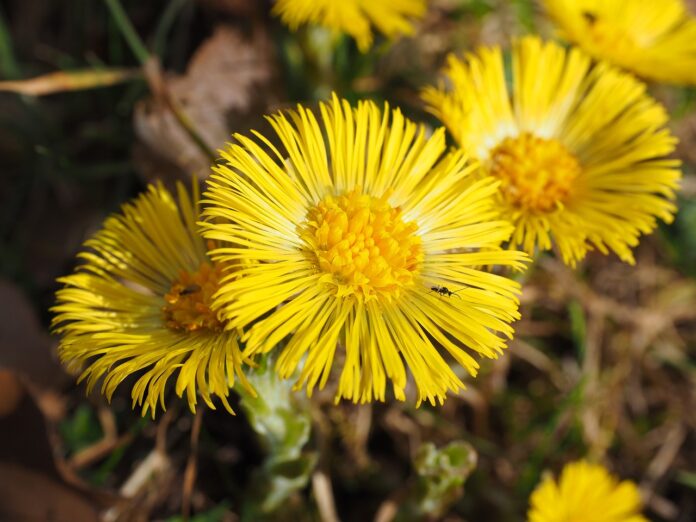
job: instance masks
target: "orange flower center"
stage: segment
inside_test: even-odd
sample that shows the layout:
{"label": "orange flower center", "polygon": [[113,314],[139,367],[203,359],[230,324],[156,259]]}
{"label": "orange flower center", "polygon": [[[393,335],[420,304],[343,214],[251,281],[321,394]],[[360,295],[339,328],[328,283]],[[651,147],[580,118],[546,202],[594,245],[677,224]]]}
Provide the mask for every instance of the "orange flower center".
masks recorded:
{"label": "orange flower center", "polygon": [[572,189],[574,181],[581,172],[580,163],[559,141],[540,138],[528,133],[523,133],[516,137],[504,139],[491,153],[488,167],[490,174],[501,180],[501,191],[506,201],[515,208],[535,212],[550,212],[562,206]]}
{"label": "orange flower center", "polygon": [[308,211],[305,223],[300,227],[300,234],[309,246],[310,255],[314,255],[319,269],[328,275],[322,281],[337,286],[337,296],[356,295],[359,299],[386,298],[398,297],[402,289],[412,285],[423,257],[418,227],[415,222],[404,222],[400,208],[391,207],[387,200],[388,194],[378,198],[363,194],[359,188],[336,197],[328,196]]}
{"label": "orange flower center", "polygon": [[211,309],[212,296],[219,288],[219,281],[222,276],[222,270],[220,265],[203,262],[196,272],[180,271],[179,277],[172,285],[169,292],[164,296],[163,317],[166,326],[172,330],[190,332],[204,329],[218,331],[223,329],[224,324],[219,318],[216,312]]}

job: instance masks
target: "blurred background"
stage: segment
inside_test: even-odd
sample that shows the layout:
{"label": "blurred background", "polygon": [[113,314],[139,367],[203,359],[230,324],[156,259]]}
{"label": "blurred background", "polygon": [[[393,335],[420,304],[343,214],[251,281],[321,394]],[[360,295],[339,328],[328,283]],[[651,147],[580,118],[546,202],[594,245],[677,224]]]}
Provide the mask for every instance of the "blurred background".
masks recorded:
{"label": "blurred background", "polygon": [[[55,355],[56,341],[48,332],[57,278],[73,270],[81,243],[101,226],[103,219],[157,178],[169,185],[194,173],[203,181],[217,152],[233,132],[265,129],[263,114],[301,103],[312,105],[334,90],[352,100],[366,97],[400,106],[410,117],[433,124],[418,99],[419,88],[433,82],[448,53],[467,51],[480,44],[506,43],[514,36],[532,32],[555,34],[533,0],[433,0],[415,35],[392,43],[381,41],[367,54],[360,54],[351,39],[332,40],[325,32],[305,29],[294,35],[270,15],[270,0],[122,0],[121,6],[145,45],[140,49],[110,0],[4,0],[0,1],[0,407],[0,520],[181,520],[190,511],[192,520],[330,520],[334,510],[343,521],[431,518],[453,521],[523,521],[529,495],[546,469],[557,472],[565,462],[584,457],[605,462],[614,473],[639,483],[650,520],[690,522],[696,515],[696,88],[651,86],[651,92],[669,108],[685,172],[676,221],[642,241],[634,268],[611,257],[592,255],[574,272],[546,255],[527,273],[517,337],[505,358],[483,362],[483,371],[467,391],[438,408],[391,402],[369,406],[334,405],[330,394],[315,396],[309,404],[313,429],[305,447],[319,459],[308,486],[291,494],[278,508],[259,514],[251,479],[263,463],[264,451],[243,413],[231,418],[224,410],[203,412],[199,422],[177,401],[154,421],[131,411],[128,386],[121,387],[110,406],[97,392],[90,395],[60,368]],[[423,463],[426,442],[440,449],[454,442],[470,444],[478,455],[478,465],[463,485],[441,466],[433,478]],[[433,481],[445,481],[437,509],[415,518],[396,508]]]}

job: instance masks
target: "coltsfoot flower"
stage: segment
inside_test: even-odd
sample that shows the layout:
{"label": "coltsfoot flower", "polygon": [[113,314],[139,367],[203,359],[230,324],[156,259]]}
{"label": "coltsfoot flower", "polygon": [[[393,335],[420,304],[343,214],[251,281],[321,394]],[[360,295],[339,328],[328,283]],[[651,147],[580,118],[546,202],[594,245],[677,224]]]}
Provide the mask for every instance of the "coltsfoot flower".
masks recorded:
{"label": "coltsfoot flower", "polygon": [[491,178],[472,180],[475,169],[460,150],[443,158],[445,146],[444,128],[426,138],[425,129],[405,119],[399,110],[381,110],[372,102],[361,102],[355,109],[335,96],[329,104],[321,104],[322,123],[305,107],[268,118],[283,148],[279,150],[265,137],[255,132],[255,139],[238,134],[222,155],[226,163],[214,169],[205,195],[204,236],[221,246],[210,254],[221,263],[244,264],[238,278],[224,281],[214,301],[231,327],[245,327],[246,356],[271,351],[284,339],[276,367],[282,378],[289,378],[301,364],[297,387],[305,386],[310,394],[315,386],[324,387],[335,363],[342,366],[336,395],[357,402],[384,400],[387,381],[391,381],[396,398],[404,400],[407,375],[404,363],[411,369],[420,401],[442,402],[448,390],[455,392],[464,386],[446,358],[455,360],[474,376],[478,365],[471,352],[495,359],[506,345],[502,335],[512,336],[510,322],[518,318],[518,283],[480,268],[491,264],[523,269],[525,254],[498,248],[511,235],[511,224],[499,219],[494,196],[500,183]]}
{"label": "coltsfoot flower", "polygon": [[559,27],[562,37],[578,45],[595,58],[607,60],[644,78],[666,83],[696,85],[696,18],[689,14],[683,0],[542,0],[546,10]]}
{"label": "coltsfoot flower", "polygon": [[277,0],[272,13],[281,17],[282,21],[293,30],[306,23],[318,24],[326,27],[335,33],[344,33],[354,37],[361,52],[366,52],[373,43],[372,25],[391,40],[399,35],[413,34],[413,20],[423,17],[427,9],[426,0]]}
{"label": "coltsfoot flower", "polygon": [[232,412],[227,396],[236,376],[250,393],[254,393],[241,371],[243,361],[236,330],[225,329],[225,321],[211,308],[212,296],[219,288],[223,266],[208,259],[205,244],[196,227],[198,195],[196,186],[192,197],[181,184],[176,198],[158,183],[132,202],[123,206],[121,213],[108,218],[101,230],[85,243],[86,250],[78,255],[84,261],[73,274],[59,279],[65,286],[57,292],[53,330],[62,335],[59,350],[60,359],[71,369],[82,370],[80,380],[87,379],[88,391],[103,377],[102,391],[110,399],[118,385],[133,374],[139,375],[132,389],[133,406],[143,406],[143,416],[149,409],[154,417],[158,402],[165,409],[165,390],[169,378],[177,373],[175,391],[180,397],[186,391],[189,406],[194,412],[199,394],[210,408],[215,408],[212,396],[218,397],[226,409]]}
{"label": "coltsfoot flower", "polygon": [[673,201],[680,177],[679,161],[667,158],[674,149],[676,140],[666,127],[668,116],[663,107],[648,96],[644,84],[604,63],[593,63],[590,57],[577,48],[567,50],[554,43],[544,43],[536,37],[527,37],[515,43],[512,53],[512,93],[508,91],[502,52],[499,47],[483,48],[462,60],[451,55],[445,73],[448,84],[424,89],[423,96],[430,111],[444,123],[461,147],[475,155],[489,174],[501,182],[498,200],[504,215],[515,227],[510,246],[519,246],[529,253],[551,249],[554,242],[566,264],[573,265],[594,248],[604,253],[613,251],[624,261],[634,263],[632,248],[638,244],[640,235],[650,233],[656,226],[657,218],[670,222],[676,209]]}
{"label": "coltsfoot flower", "polygon": [[545,478],[531,495],[527,522],[649,522],[641,513],[641,500],[638,488],[632,481],[619,481],[600,465],[581,461],[566,464],[557,483],[552,477]]}

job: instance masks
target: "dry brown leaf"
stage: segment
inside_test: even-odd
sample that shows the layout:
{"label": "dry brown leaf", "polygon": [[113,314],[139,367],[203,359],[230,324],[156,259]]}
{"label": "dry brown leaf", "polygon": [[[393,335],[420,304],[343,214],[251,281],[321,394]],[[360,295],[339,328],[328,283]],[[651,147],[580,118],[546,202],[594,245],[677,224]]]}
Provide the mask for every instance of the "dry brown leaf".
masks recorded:
{"label": "dry brown leaf", "polygon": [[[190,62],[185,76],[169,77],[166,86],[174,102],[179,106],[207,147],[215,152],[229,140],[230,132],[227,121],[230,114],[235,111],[242,112],[249,109],[255,96],[259,91],[259,87],[270,80],[272,68],[270,58],[271,45],[266,36],[258,32],[252,40],[244,39],[237,30],[228,26],[218,26],[213,35],[198,48]],[[210,160],[180,124],[168,105],[160,99],[154,98],[137,104],[134,116],[134,126],[139,137],[162,158],[175,164],[187,174],[194,173],[203,179],[208,175]]]}
{"label": "dry brown leaf", "polygon": [[83,90],[114,85],[140,76],[140,71],[132,69],[119,69],[67,71],[60,71],[25,80],[11,81],[0,81],[0,91],[7,91],[25,95],[40,96],[61,92]]}
{"label": "dry brown leaf", "polygon": [[0,368],[0,417],[3,417],[13,412],[19,403],[23,395],[23,389],[17,376],[12,372],[8,370]]}
{"label": "dry brown leaf", "polygon": [[[59,433],[58,422],[65,418],[65,407],[54,405],[51,412],[47,407],[49,402],[64,402],[63,398],[48,390],[40,390],[23,379],[18,383],[22,388],[22,396],[13,411],[0,417],[0,466],[14,465],[30,471],[30,473],[57,484],[62,488],[80,492],[80,496],[96,510],[98,505],[105,508],[115,505],[120,499],[111,492],[97,488],[85,482],[65,460],[65,448]],[[21,503],[27,496],[20,496],[18,503],[7,504],[5,500],[7,496],[14,496],[12,490],[8,491],[4,486],[2,469],[0,469],[0,520],[48,520],[34,511],[25,511],[26,507]],[[81,520],[76,514],[74,519],[68,516],[55,518],[49,520]],[[46,510],[54,512],[53,500],[48,499]],[[8,517],[7,513],[13,513],[16,517]],[[43,484],[36,484],[37,489]]]}
{"label": "dry brown leaf", "polygon": [[44,386],[54,386],[62,381],[64,374],[56,361],[52,358],[51,353],[52,342],[43,330],[29,301],[17,287],[8,281],[0,280],[0,367],[5,367],[13,369],[25,375],[37,384]]}
{"label": "dry brown leaf", "polygon": [[694,114],[681,119],[675,123],[675,127],[674,131],[678,139],[679,139],[676,152],[677,156],[696,167],[696,114]]}
{"label": "dry brown leaf", "polygon": [[98,518],[98,511],[93,505],[72,489],[40,473],[14,464],[0,463],[0,520],[23,521],[83,522],[96,522]]}

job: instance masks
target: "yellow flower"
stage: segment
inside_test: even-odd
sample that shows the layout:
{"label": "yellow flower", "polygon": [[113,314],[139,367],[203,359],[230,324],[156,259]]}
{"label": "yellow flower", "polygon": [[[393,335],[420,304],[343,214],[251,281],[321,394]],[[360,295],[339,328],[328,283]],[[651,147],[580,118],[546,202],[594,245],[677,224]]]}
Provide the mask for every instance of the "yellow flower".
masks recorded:
{"label": "yellow flower", "polygon": [[102,391],[110,400],[117,386],[132,374],[140,375],[132,389],[133,408],[137,404],[143,407],[143,416],[149,408],[154,416],[158,401],[165,409],[165,392],[168,379],[178,371],[175,389],[179,396],[186,392],[191,411],[195,410],[198,392],[209,407],[214,408],[211,395],[217,396],[228,411],[232,412],[227,397],[237,375],[243,386],[253,393],[240,368],[243,361],[236,330],[225,331],[225,322],[211,308],[211,296],[218,289],[222,266],[211,261],[206,254],[206,246],[196,229],[198,190],[195,186],[193,197],[179,183],[177,200],[159,183],[132,202],[122,206],[122,213],[108,218],[103,228],[84,244],[88,249],[78,255],[85,262],[72,274],[58,280],[66,286],[58,291],[53,324],[55,332],[63,334],[59,350],[60,359],[72,370],[83,370],[80,380],[87,379],[88,391],[103,377]]}
{"label": "yellow flower", "polygon": [[565,465],[557,484],[551,477],[546,477],[531,495],[528,522],[648,522],[646,518],[640,515],[641,501],[638,489],[632,481],[619,481],[602,466],[580,461]]}
{"label": "yellow flower", "polygon": [[662,82],[680,84],[696,84],[696,19],[689,14],[682,0],[543,0],[546,10],[558,25],[564,38],[577,44],[594,57],[605,60],[633,72],[642,77]]}
{"label": "yellow flower", "polygon": [[404,362],[410,367],[419,394],[418,401],[442,402],[448,390],[456,391],[464,386],[440,352],[444,352],[474,375],[479,364],[464,348],[495,359],[506,343],[496,332],[511,336],[510,322],[518,317],[516,294],[520,286],[507,278],[481,270],[480,266],[501,265],[522,269],[526,255],[497,248],[512,232],[509,223],[499,220],[493,198],[498,186],[490,177],[474,182],[463,151],[441,158],[445,147],[444,128],[426,138],[425,129],[405,119],[398,110],[382,112],[373,102],[361,102],[355,110],[334,96],[330,104],[321,104],[322,124],[305,108],[269,117],[283,151],[257,132],[254,139],[239,135],[223,154],[226,164],[216,168],[207,185],[204,237],[223,243],[211,255],[223,263],[245,263],[238,279],[225,281],[215,300],[231,326],[242,327],[255,323],[245,332],[246,355],[268,352],[285,339],[276,367],[282,378],[288,378],[302,365],[297,387],[306,385],[309,395],[315,386],[324,387],[334,362],[343,366],[336,396],[362,402],[385,399],[386,380],[392,381],[395,396],[402,401],[407,379]]}
{"label": "yellow flower", "polygon": [[656,227],[656,217],[670,223],[675,212],[674,195],[680,178],[679,161],[665,158],[674,150],[676,140],[665,127],[668,118],[665,109],[646,94],[644,84],[604,63],[593,64],[590,58],[577,48],[567,50],[554,43],[544,43],[533,36],[517,41],[512,52],[511,95],[508,90],[502,54],[499,48],[484,48],[462,60],[452,56],[445,71],[449,85],[424,89],[423,96],[430,111],[443,121],[462,148],[473,153],[482,163],[487,172],[502,181],[498,199],[506,217],[516,226],[510,246],[520,246],[529,253],[550,249],[553,241],[567,264],[574,265],[594,247],[604,253],[612,250],[623,260],[633,264],[632,248],[638,244],[640,235],[651,232]]}
{"label": "yellow flower", "polygon": [[413,32],[412,20],[423,16],[426,11],[426,0],[277,0],[273,13],[281,17],[282,21],[293,30],[306,23],[318,24],[326,27],[336,33],[346,33],[354,38],[362,52],[366,52],[372,44],[372,25],[389,38],[394,38],[398,35],[407,35]]}

